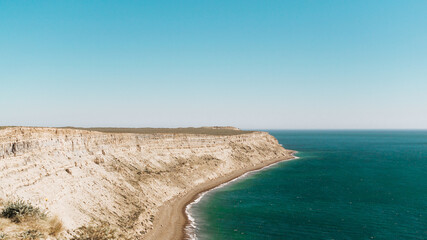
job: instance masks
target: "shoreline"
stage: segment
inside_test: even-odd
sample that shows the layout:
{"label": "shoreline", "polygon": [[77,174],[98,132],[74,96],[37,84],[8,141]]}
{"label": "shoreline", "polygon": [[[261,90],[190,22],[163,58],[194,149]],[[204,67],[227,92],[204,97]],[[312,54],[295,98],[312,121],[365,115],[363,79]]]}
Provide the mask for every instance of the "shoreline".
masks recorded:
{"label": "shoreline", "polygon": [[200,195],[204,193],[236,179],[248,173],[266,168],[280,162],[289,160],[296,159],[294,155],[297,151],[292,151],[289,158],[285,158],[271,159],[264,162],[241,169],[236,170],[228,174],[199,185],[195,188],[190,190],[184,194],[179,195],[168,201],[160,208],[158,216],[154,222],[154,227],[143,239],[150,240],[162,239],[167,240],[183,240],[187,238],[186,227],[190,222],[186,210],[187,206],[200,197]]}

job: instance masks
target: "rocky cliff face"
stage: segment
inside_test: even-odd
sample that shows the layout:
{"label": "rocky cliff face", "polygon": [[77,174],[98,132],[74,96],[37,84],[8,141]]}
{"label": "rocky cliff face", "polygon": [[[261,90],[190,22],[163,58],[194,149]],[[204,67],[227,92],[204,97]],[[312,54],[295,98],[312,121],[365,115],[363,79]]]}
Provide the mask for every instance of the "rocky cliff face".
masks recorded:
{"label": "rocky cliff face", "polygon": [[107,221],[122,230],[139,237],[143,236],[151,227],[160,206],[165,202],[185,192],[196,185],[227,174],[234,170],[254,165],[268,159],[289,157],[290,152],[281,147],[275,138],[265,132],[256,132],[227,136],[187,134],[149,134],[107,133],[69,129],[14,127],[0,130],[0,198],[6,199],[23,198],[59,216],[63,221],[66,228],[73,229],[91,222]]}

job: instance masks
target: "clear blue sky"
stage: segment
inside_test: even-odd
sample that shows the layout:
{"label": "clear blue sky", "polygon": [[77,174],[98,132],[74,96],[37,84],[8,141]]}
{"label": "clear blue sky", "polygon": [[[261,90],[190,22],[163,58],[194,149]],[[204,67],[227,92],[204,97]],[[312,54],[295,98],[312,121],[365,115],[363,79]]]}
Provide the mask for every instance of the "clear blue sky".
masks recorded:
{"label": "clear blue sky", "polygon": [[243,128],[279,128],[283,129],[332,128],[427,128],[427,0],[349,1],[263,1],[74,1],[0,1],[0,125],[73,126],[174,127],[183,126],[231,125]]}

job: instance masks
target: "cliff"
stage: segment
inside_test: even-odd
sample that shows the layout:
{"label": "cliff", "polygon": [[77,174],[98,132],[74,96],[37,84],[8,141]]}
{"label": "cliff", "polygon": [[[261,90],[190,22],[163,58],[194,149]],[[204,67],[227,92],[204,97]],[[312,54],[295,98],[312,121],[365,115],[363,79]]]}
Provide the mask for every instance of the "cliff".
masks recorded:
{"label": "cliff", "polygon": [[173,133],[124,133],[91,131],[79,129],[8,127],[0,130],[0,199],[8,199],[23,198],[60,217],[67,229],[74,229],[91,222],[107,221],[122,231],[130,234],[135,238],[142,238],[153,226],[153,221],[163,203],[182,194],[198,185],[227,174],[237,169],[241,169],[271,159],[288,158],[291,152],[284,149],[274,137],[264,132],[238,132],[226,135]]}

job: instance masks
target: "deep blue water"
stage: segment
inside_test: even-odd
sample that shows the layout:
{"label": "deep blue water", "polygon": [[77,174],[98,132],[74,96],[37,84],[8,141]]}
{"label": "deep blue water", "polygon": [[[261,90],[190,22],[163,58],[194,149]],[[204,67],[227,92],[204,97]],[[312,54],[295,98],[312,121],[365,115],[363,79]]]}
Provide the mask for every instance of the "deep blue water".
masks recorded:
{"label": "deep blue water", "polygon": [[249,239],[427,239],[427,131],[269,131],[286,148],[299,151],[298,155],[300,159],[280,163],[268,169],[257,172],[224,187],[210,192],[190,210],[196,219],[198,240]]}

